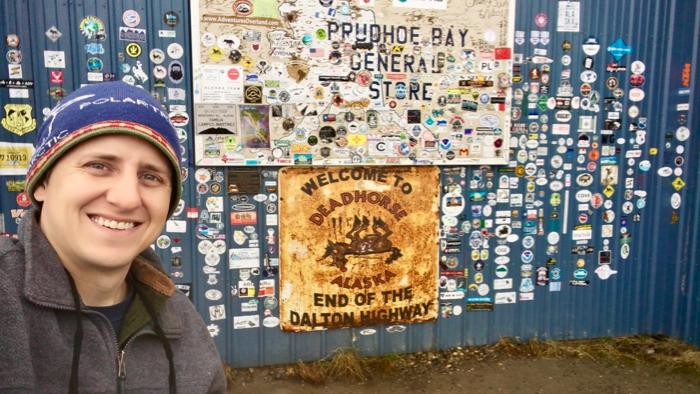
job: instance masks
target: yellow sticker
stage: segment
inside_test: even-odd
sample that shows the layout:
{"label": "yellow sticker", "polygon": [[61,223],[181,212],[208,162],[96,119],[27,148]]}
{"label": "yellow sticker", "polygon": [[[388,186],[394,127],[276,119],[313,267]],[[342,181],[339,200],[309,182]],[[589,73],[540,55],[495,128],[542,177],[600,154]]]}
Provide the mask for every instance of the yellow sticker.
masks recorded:
{"label": "yellow sticker", "polygon": [[606,197],[610,198],[615,192],[615,188],[610,185],[609,185],[604,188],[603,193]]}
{"label": "yellow sticker", "polygon": [[487,261],[489,257],[489,250],[487,249],[482,249],[480,255],[480,259],[484,261]]}
{"label": "yellow sticker", "polygon": [[674,190],[679,191],[685,186],[685,182],[679,177],[678,177],[672,182],[672,186],[676,189]]}
{"label": "yellow sticker", "polygon": [[10,192],[21,192],[25,190],[25,187],[26,183],[25,179],[13,179],[5,181],[7,191]]}
{"label": "yellow sticker", "polygon": [[141,47],[139,44],[135,43],[130,43],[126,46],[125,50],[128,56],[129,56],[133,58],[137,58],[141,53]]}
{"label": "yellow sticker", "polygon": [[248,71],[251,70],[254,64],[254,62],[252,58],[248,56],[245,56],[241,61],[241,65],[243,66],[244,70]]}
{"label": "yellow sticker", "polygon": [[237,149],[238,145],[238,141],[236,136],[226,136],[224,140],[224,148],[226,152],[234,151]]}
{"label": "yellow sticker", "polygon": [[32,131],[36,128],[36,119],[33,118],[31,113],[33,108],[28,104],[7,104],[4,106],[5,112],[5,117],[0,122],[4,128],[13,133],[20,136]]}
{"label": "yellow sticker", "polygon": [[474,279],[475,283],[479,284],[483,283],[484,279],[484,277],[482,273],[477,273],[474,275]]}
{"label": "yellow sticker", "polygon": [[471,253],[471,258],[474,262],[475,261],[479,260],[480,255],[479,250],[474,249]]}
{"label": "yellow sticker", "polygon": [[210,59],[215,62],[220,62],[224,57],[224,53],[221,48],[217,45],[213,45],[208,51],[207,54]]}
{"label": "yellow sticker", "polygon": [[34,146],[30,143],[18,143],[0,142],[0,175],[25,175],[29,166],[29,161],[34,151]]}
{"label": "yellow sticker", "polygon": [[658,152],[657,148],[650,148],[649,150],[649,154],[652,155],[656,155]]}
{"label": "yellow sticker", "polygon": [[351,146],[361,146],[366,144],[367,142],[367,135],[363,134],[349,134],[348,136],[347,134],[348,145]]}

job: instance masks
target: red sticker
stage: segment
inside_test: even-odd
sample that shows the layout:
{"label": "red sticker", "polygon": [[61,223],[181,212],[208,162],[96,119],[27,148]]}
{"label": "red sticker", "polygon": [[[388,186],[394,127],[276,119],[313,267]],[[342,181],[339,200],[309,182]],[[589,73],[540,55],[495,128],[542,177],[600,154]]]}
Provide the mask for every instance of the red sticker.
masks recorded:
{"label": "red sticker", "polygon": [[20,207],[25,208],[31,205],[31,201],[29,197],[28,193],[23,191],[17,195],[16,200],[17,203]]}
{"label": "red sticker", "polygon": [[507,60],[511,59],[511,48],[504,47],[506,48],[496,48],[495,51],[495,59],[498,60]]}

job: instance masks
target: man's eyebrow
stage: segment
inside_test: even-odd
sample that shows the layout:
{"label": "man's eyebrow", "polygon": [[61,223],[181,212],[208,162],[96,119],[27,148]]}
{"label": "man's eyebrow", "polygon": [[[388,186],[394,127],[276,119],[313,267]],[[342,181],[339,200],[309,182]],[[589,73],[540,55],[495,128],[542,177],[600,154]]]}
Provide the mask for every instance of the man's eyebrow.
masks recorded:
{"label": "man's eyebrow", "polygon": [[[123,160],[120,157],[112,154],[106,153],[97,153],[95,154],[89,154],[84,157],[85,160],[102,160],[112,162],[118,162]],[[165,166],[161,166],[151,163],[145,163],[138,165],[140,169],[148,171],[152,171],[161,173],[166,174],[169,172],[169,167]]]}
{"label": "man's eyebrow", "polygon": [[141,168],[148,171],[152,171],[167,174],[169,173],[169,167],[165,167],[156,165],[149,163],[145,163],[147,164],[142,165]]}

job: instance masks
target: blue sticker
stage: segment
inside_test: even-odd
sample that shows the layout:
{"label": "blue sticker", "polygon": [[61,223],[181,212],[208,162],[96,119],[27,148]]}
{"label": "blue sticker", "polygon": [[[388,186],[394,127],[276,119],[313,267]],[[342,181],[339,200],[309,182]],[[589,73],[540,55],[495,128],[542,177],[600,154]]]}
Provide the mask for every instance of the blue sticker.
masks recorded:
{"label": "blue sticker", "polygon": [[576,269],[573,273],[574,278],[578,279],[579,280],[585,279],[587,277],[588,273],[585,269],[579,268],[581,269]]}
{"label": "blue sticker", "polygon": [[616,61],[620,61],[624,56],[632,53],[632,47],[627,45],[622,38],[618,38],[606,49],[613,57]]}

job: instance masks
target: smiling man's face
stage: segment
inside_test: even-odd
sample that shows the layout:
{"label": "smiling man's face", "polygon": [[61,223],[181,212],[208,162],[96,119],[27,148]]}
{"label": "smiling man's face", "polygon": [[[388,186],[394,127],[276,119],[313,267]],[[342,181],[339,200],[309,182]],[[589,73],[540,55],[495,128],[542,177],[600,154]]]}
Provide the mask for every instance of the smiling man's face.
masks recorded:
{"label": "smiling man's face", "polygon": [[69,151],[53,166],[47,179],[35,188],[34,197],[42,204],[40,222],[42,230],[65,265],[85,270],[109,271],[128,268],[134,258],[151,244],[162,230],[167,219],[173,179],[171,166],[165,156],[150,143],[137,137],[122,135],[104,135],[87,140]]}

